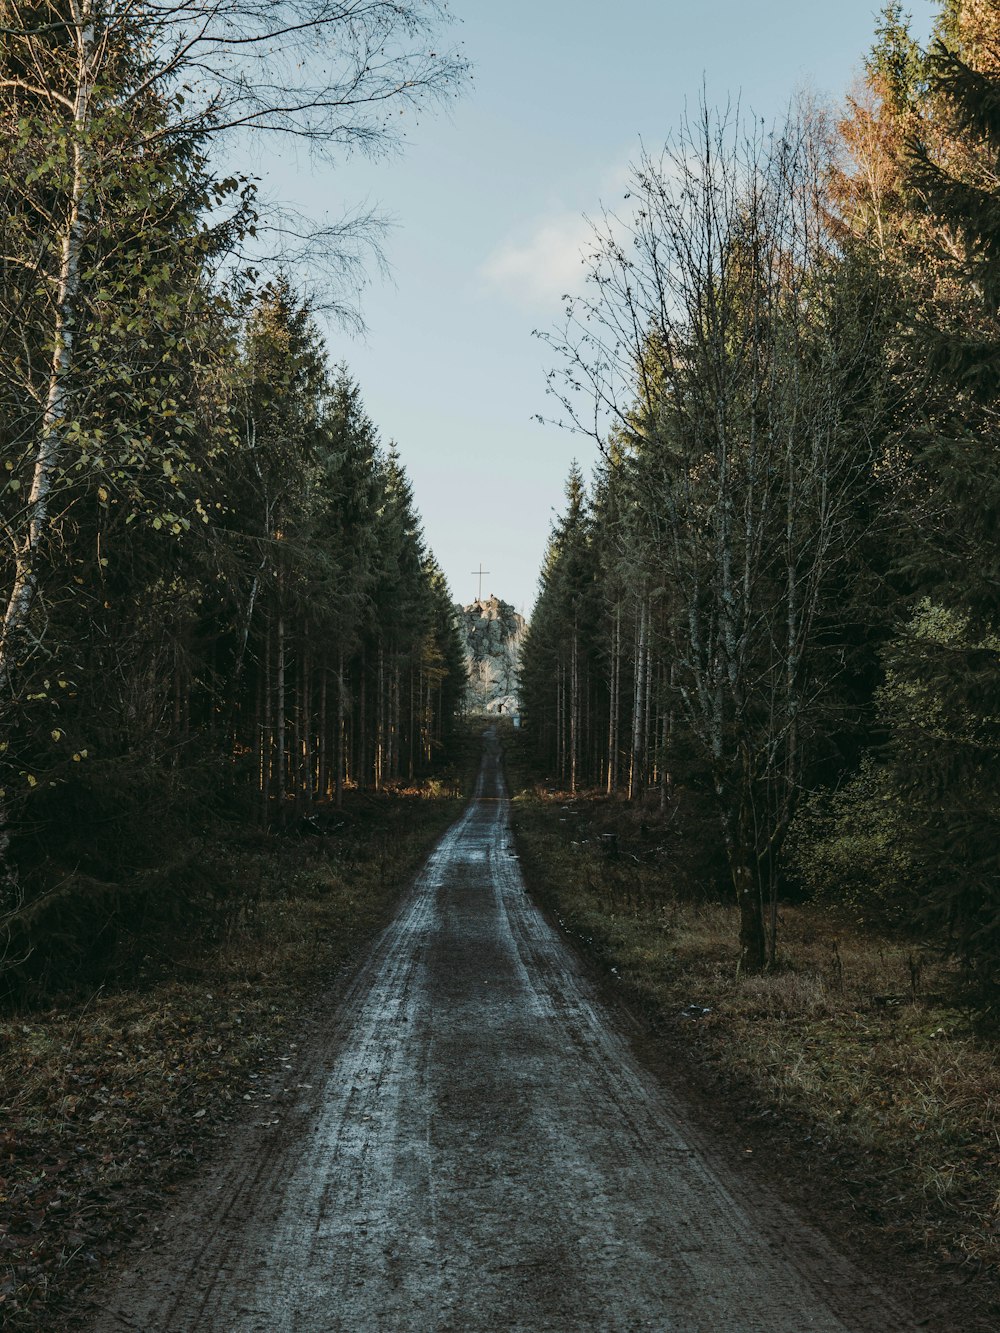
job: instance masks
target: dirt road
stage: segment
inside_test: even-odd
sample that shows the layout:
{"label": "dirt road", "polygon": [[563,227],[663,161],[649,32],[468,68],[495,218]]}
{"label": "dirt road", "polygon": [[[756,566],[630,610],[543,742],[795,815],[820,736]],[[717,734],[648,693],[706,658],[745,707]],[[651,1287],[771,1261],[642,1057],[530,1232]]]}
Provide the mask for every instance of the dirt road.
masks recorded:
{"label": "dirt road", "polygon": [[264,1123],[240,1132],[218,1169],[186,1193],[164,1224],[161,1244],[136,1255],[95,1328],[240,1333],[411,1330],[503,1333],[507,1330],[660,1330],[664,1333],[832,1333],[904,1330],[913,1326],[785,1208],[721,1178],[708,1133],[639,1067],[615,1021],[602,1007],[574,957],[527,898],[509,835],[508,809],[493,739],[489,739],[475,800],[433,852],[394,924],[387,930],[322,1033],[309,1040],[284,1072],[285,1101],[270,1101]]}

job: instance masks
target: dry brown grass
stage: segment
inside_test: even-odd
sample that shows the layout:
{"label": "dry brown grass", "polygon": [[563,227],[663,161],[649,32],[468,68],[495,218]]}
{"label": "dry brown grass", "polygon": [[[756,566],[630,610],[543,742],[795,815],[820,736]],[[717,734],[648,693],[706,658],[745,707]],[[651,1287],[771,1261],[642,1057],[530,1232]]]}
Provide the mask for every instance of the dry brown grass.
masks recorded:
{"label": "dry brown grass", "polygon": [[0,1326],[14,1329],[71,1328],[82,1289],[193,1163],[211,1154],[226,1122],[241,1114],[271,1114],[261,1087],[292,1042],[302,1007],[320,996],[389,918],[403,888],[435,839],[462,808],[460,797],[413,791],[360,800],[344,831],[328,839],[261,839],[244,867],[256,888],[222,946],[178,958],[170,969],[159,958],[147,985],[112,993],[100,988],[87,1001],[0,1020]]}
{"label": "dry brown grass", "polygon": [[[914,943],[866,934],[819,908],[787,906],[781,911],[779,965],[763,976],[738,975],[737,912],[726,904],[673,901],[663,871],[633,862],[636,884],[629,906],[621,888],[621,868],[588,838],[587,801],[577,799],[571,832],[559,819],[560,796],[524,783],[514,805],[517,836],[530,886],[586,949],[614,973],[671,1042],[689,1050],[693,1063],[710,1067],[744,1110],[782,1123],[799,1146],[810,1145],[823,1169],[844,1179],[857,1207],[906,1252],[918,1250],[962,1275],[997,1275],[1000,1262],[1000,1074],[995,1036],[979,1030],[960,1000],[956,977],[946,960]],[[682,1017],[689,1004],[710,1011],[696,1020]],[[602,802],[594,825],[607,825],[607,808]]]}

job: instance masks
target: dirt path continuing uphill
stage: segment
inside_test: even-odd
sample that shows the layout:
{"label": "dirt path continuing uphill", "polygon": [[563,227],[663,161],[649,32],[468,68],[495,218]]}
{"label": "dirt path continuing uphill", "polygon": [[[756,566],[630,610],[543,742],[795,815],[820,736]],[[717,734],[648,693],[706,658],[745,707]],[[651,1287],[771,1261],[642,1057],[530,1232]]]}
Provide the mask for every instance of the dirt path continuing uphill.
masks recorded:
{"label": "dirt path continuing uphill", "polygon": [[721,1180],[709,1146],[678,1104],[642,1071],[568,949],[528,900],[509,838],[508,811],[495,740],[489,736],[476,796],[428,860],[408,899],[339,1003],[333,1020],[285,1076],[291,1100],[238,1138],[218,1169],[177,1201],[156,1248],[135,1255],[95,1325],[95,1333],[126,1329],[152,1333],[310,1333],[454,1330],[458,1333],[504,1333],[508,1330],[658,1330],[662,1333],[900,1333],[914,1326],[784,1207]]}

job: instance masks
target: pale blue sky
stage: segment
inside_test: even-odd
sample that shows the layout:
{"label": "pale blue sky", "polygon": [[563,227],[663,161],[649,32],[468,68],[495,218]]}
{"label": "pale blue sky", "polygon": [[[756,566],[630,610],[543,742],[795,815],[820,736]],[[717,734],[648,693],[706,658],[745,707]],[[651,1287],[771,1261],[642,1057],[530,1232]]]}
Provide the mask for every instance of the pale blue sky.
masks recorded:
{"label": "pale blue sky", "polygon": [[[408,130],[405,155],[375,164],[353,159],[332,169],[289,157],[266,168],[265,188],[318,216],[367,200],[397,219],[385,246],[393,277],[372,283],[362,298],[369,333],[363,342],[331,329],[329,340],[333,360],[347,360],[383,439],[395,439],[413,484],[425,531],[457,600],[469,601],[477,590],[472,570],[484,562],[484,592],[494,592],[530,614],[550,522],[561,507],[564,478],[575,455],[588,473],[595,459],[589,441],[531,420],[554,411],[544,385],[552,354],[531,332],[558,322],[561,292],[581,287],[582,216],[620,205],[626,169],[641,140],[658,148],[705,85],[712,104],[733,98],[769,121],[780,114],[796,90],[806,87],[837,100],[846,92],[871,43],[878,0],[745,0],[617,0],[505,0],[452,0],[454,35],[474,65],[474,81],[447,115],[424,114]],[[934,7],[926,0],[912,0],[915,33],[925,37]]]}

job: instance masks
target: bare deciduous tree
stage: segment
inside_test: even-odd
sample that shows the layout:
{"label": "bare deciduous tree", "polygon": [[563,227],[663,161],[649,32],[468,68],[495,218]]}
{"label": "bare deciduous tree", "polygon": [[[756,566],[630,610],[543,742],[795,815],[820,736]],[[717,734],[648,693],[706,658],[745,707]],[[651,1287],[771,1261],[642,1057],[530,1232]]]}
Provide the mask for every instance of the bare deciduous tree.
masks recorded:
{"label": "bare deciduous tree", "polygon": [[[839,607],[859,530],[858,495],[869,485],[876,456],[874,424],[864,413],[881,365],[875,324],[854,303],[849,277],[833,278],[842,257],[832,253],[823,192],[826,140],[816,118],[803,112],[771,135],[704,111],[658,159],[643,157],[629,187],[635,211],[629,224],[609,216],[595,234],[591,299],[571,305],[565,334],[552,340],[564,362],[553,383],[574,427],[594,436],[616,469],[629,509],[624,538],[636,575],[659,605],[656,651],[667,669],[660,675],[711,775],[740,914],[742,966],[757,969],[774,953],[774,884],[778,856],[800,791],[804,745],[842,662]],[[641,642],[635,668],[633,766],[643,746],[649,644]]]}

